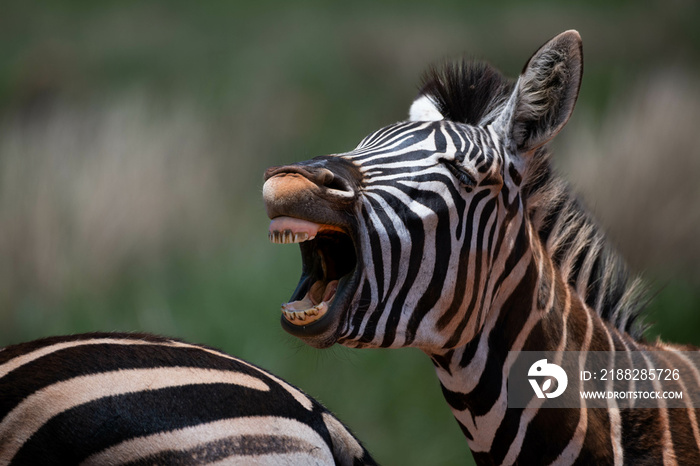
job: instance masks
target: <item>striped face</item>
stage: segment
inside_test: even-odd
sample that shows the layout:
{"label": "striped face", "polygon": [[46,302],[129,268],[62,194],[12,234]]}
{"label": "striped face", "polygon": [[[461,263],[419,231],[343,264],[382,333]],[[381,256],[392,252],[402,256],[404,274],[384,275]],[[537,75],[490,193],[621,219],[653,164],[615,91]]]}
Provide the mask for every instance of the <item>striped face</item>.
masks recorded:
{"label": "striped face", "polygon": [[291,333],[318,347],[328,346],[336,342],[355,347],[388,347],[411,346],[430,348],[456,344],[469,338],[482,316],[483,298],[480,285],[485,270],[490,270],[504,213],[503,202],[498,200],[503,190],[503,150],[495,132],[489,129],[445,121],[425,121],[394,124],[368,135],[354,151],[267,170],[264,192],[268,213],[271,218],[270,235],[273,242],[300,242],[303,262],[302,277],[291,301],[282,307],[282,325]]}
{"label": "striped face", "polygon": [[263,194],[270,223],[270,239],[277,243],[300,243],[303,264],[301,280],[290,302],[282,305],[283,328],[316,347],[327,347],[337,342],[353,347],[388,347],[415,346],[435,353],[468,342],[478,333],[490,310],[498,305],[501,283],[530,246],[531,234],[521,194],[538,183],[526,177],[542,164],[544,144],[557,134],[573,111],[582,72],[581,45],[579,34],[569,30],[546,44],[529,59],[518,81],[508,80],[489,65],[464,62],[432,73],[410,110],[410,121],[391,125],[366,137],[353,151],[266,170]]}

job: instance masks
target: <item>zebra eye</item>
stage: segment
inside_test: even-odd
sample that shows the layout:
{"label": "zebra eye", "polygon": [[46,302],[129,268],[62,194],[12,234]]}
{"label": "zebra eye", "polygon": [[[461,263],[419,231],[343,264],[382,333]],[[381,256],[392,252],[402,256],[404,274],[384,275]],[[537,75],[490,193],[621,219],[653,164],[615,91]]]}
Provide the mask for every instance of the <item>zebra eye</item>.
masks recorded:
{"label": "zebra eye", "polygon": [[477,183],[473,176],[460,167],[456,165],[456,162],[446,160],[444,162],[449,171],[451,172],[464,187],[472,188],[476,186]]}

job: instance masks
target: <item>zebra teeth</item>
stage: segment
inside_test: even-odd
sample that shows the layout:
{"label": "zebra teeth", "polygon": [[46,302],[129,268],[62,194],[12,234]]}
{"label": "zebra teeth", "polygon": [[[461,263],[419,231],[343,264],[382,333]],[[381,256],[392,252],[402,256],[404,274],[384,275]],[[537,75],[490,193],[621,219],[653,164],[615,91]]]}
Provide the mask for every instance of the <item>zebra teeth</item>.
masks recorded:
{"label": "zebra teeth", "polygon": [[331,303],[335,296],[339,284],[338,280],[333,280],[326,282],[320,280],[314,283],[307,294],[301,300],[289,302],[282,305],[281,311],[285,319],[290,323],[298,326],[302,326],[310,324],[322,318],[327,312]]}
{"label": "zebra teeth", "polygon": [[295,325],[307,325],[316,321],[325,315],[328,309],[328,302],[324,301],[308,309],[298,310],[294,307],[305,303],[306,300],[291,303],[287,303],[282,306],[282,314],[287,321]]}
{"label": "zebra teeth", "polygon": [[268,234],[269,239],[272,243],[279,244],[290,244],[299,243],[313,239],[314,239],[314,236],[309,236],[309,234],[305,232],[294,232],[291,230],[286,230],[282,231],[270,231]]}
{"label": "zebra teeth", "polygon": [[286,216],[274,218],[270,223],[268,236],[271,242],[278,244],[288,244],[299,243],[314,239],[319,230],[322,226],[313,222]]}

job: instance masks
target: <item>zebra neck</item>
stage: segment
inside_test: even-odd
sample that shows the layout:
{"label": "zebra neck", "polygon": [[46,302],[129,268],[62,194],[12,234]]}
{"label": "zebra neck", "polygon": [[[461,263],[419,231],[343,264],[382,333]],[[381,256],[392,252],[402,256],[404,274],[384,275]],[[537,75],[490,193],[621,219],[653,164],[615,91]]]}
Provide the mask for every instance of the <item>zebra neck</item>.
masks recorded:
{"label": "zebra neck", "polygon": [[[474,338],[464,345],[450,349],[440,354],[431,354],[443,393],[473,452],[489,451],[492,438],[505,417],[507,400],[506,396],[508,360],[508,351],[523,349],[531,330],[541,322],[543,314],[534,306],[524,307],[519,303],[533,303],[537,292],[540,272],[533,259],[524,264],[520,264],[520,274],[516,268],[508,278],[518,282],[507,291],[505,286],[501,287],[501,294],[492,301],[501,305],[489,308],[484,324]],[[546,346],[555,346],[554,339]],[[560,319],[549,319],[554,322]]]}
{"label": "zebra neck", "polygon": [[[515,358],[513,351],[588,351],[640,350],[640,346],[627,335],[620,332],[588,307],[576,289],[564,279],[542,247],[535,243],[522,261],[509,272],[514,284],[501,287],[501,292],[494,301],[484,325],[473,339],[464,345],[447,350],[439,354],[431,354],[444,396],[461,428],[478,463],[493,464],[510,464],[521,458],[542,453],[532,444],[524,441],[529,426],[538,422],[537,409],[508,409],[507,404],[508,375]],[[602,411],[584,416],[578,409],[559,410],[551,416],[557,425],[570,426],[570,430],[552,431],[547,434],[553,451],[562,452],[575,449],[578,455],[584,446],[580,436],[585,434],[589,428],[600,425],[598,431],[612,431],[612,427],[619,426],[619,413]],[[613,432],[603,440],[587,437],[587,447],[597,451],[603,456],[613,455],[613,443],[609,440],[619,438],[619,432]]]}
{"label": "zebra neck", "polygon": [[[486,454],[505,455],[513,445],[522,420],[522,409],[517,413],[507,408],[507,377],[514,358],[512,351],[528,350],[532,351],[581,350],[589,347],[593,335],[605,333],[605,327],[599,317],[588,309],[574,290],[564,281],[538,243],[527,241],[531,247],[508,273],[508,277],[493,300],[484,323],[475,337],[465,345],[447,350],[440,354],[431,354],[443,393],[475,456]],[[514,435],[503,437],[504,430]]]}

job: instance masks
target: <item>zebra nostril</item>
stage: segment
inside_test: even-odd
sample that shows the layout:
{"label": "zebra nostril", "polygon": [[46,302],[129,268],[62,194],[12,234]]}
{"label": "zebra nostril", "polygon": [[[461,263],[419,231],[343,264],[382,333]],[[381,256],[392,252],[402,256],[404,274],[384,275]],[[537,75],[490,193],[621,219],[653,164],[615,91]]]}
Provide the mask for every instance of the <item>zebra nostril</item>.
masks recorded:
{"label": "zebra nostril", "polygon": [[341,176],[337,175],[333,173],[328,170],[324,169],[328,173],[327,176],[324,172],[324,179],[321,185],[325,187],[329,191],[336,195],[339,195],[345,197],[353,197],[355,192],[350,182]]}
{"label": "zebra nostril", "polygon": [[320,187],[325,188],[332,194],[339,195],[345,197],[354,195],[354,191],[350,182],[341,175],[323,167],[314,167],[308,170],[307,177]]}
{"label": "zebra nostril", "polygon": [[316,174],[316,181],[318,185],[330,187],[333,183],[335,178],[336,178],[334,174],[328,169],[324,168],[320,168]]}

